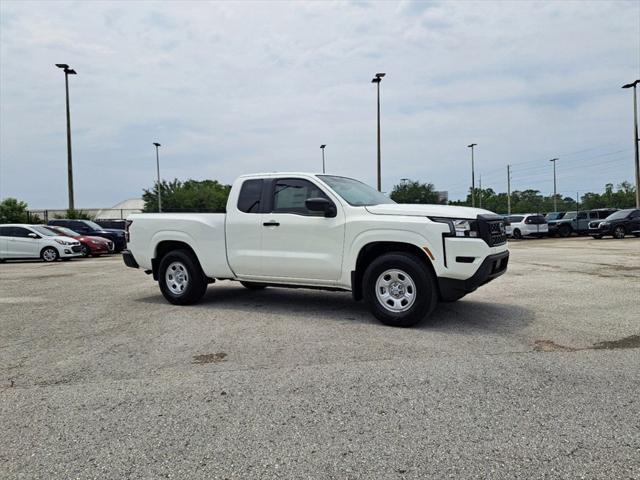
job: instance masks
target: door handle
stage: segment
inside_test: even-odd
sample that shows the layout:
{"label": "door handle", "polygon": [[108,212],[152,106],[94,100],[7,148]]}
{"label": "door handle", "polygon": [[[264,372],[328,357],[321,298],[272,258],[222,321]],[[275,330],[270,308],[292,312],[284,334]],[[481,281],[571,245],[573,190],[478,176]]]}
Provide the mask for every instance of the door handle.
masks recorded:
{"label": "door handle", "polygon": [[268,226],[266,227],[273,226],[279,226],[280,224],[279,222],[273,221],[268,221],[270,222],[265,222],[264,221],[263,226]]}

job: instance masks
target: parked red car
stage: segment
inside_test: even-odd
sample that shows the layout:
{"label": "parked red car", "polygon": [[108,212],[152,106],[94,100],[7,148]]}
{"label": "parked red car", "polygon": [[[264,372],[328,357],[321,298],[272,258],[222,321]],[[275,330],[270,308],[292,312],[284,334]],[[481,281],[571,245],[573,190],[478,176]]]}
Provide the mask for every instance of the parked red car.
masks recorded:
{"label": "parked red car", "polygon": [[82,252],[85,257],[90,256],[97,256],[104,254],[112,253],[114,249],[114,245],[112,241],[102,237],[92,236],[85,236],[68,228],[48,225],[42,226],[58,234],[73,238],[79,241],[82,246]]}

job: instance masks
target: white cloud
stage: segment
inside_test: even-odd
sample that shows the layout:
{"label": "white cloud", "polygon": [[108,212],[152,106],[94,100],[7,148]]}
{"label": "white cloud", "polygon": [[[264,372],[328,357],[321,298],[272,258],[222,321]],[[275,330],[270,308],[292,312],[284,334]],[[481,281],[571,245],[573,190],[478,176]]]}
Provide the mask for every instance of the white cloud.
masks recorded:
{"label": "white cloud", "polygon": [[[230,183],[237,174],[263,170],[314,170],[320,167],[319,143],[326,143],[329,170],[375,182],[375,87],[369,83],[373,72],[387,71],[382,87],[383,185],[387,189],[402,177],[419,178],[460,197],[468,184],[468,142],[478,142],[478,169],[501,190],[505,164],[540,159],[543,169],[545,158],[605,144],[603,152],[631,148],[631,100],[619,85],[640,76],[640,5],[635,2],[356,2],[216,2],[1,2],[0,7],[0,196],[18,196],[34,206],[64,207],[66,196],[64,98],[63,75],[52,64],[65,61],[79,71],[71,80],[72,122],[77,205],[106,206],[138,194],[153,181],[153,141],[161,141],[163,177],[216,178]],[[567,156],[564,171],[558,161],[560,187],[568,190],[632,178],[631,153],[628,162],[610,163],[604,175],[595,168],[577,169],[581,156]],[[552,186],[544,184],[544,170],[533,170],[529,181],[547,193]]]}

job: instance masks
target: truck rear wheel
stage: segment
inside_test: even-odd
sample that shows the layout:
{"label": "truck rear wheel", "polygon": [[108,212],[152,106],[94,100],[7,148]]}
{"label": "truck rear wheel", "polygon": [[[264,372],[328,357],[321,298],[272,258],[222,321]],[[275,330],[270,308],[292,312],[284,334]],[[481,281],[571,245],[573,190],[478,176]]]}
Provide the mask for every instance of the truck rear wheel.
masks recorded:
{"label": "truck rear wheel", "polygon": [[162,259],[159,266],[158,275],[158,280],[161,291],[163,295],[170,303],[178,305],[188,305],[198,302],[202,297],[206,291],[208,283],[196,259],[192,253],[186,250],[175,250],[166,254]]}
{"label": "truck rear wheel", "polygon": [[377,258],[369,265],[364,274],[363,281],[363,292],[365,300],[372,314],[384,324],[397,327],[410,327],[426,318],[431,314],[437,303],[437,288],[433,276],[426,266],[414,255],[401,252],[385,254]]}

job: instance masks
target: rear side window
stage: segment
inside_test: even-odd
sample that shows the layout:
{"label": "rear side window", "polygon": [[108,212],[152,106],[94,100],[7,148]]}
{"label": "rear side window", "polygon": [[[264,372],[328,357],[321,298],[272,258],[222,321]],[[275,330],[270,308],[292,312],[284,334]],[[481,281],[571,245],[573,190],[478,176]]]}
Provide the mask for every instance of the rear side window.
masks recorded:
{"label": "rear side window", "polygon": [[524,217],[522,216],[512,216],[510,217],[509,218],[509,222],[512,223],[518,223],[522,222],[522,221]]}
{"label": "rear side window", "polygon": [[264,181],[261,179],[251,179],[243,182],[238,199],[238,209],[243,212],[248,213],[259,213],[261,209],[261,201]]}

